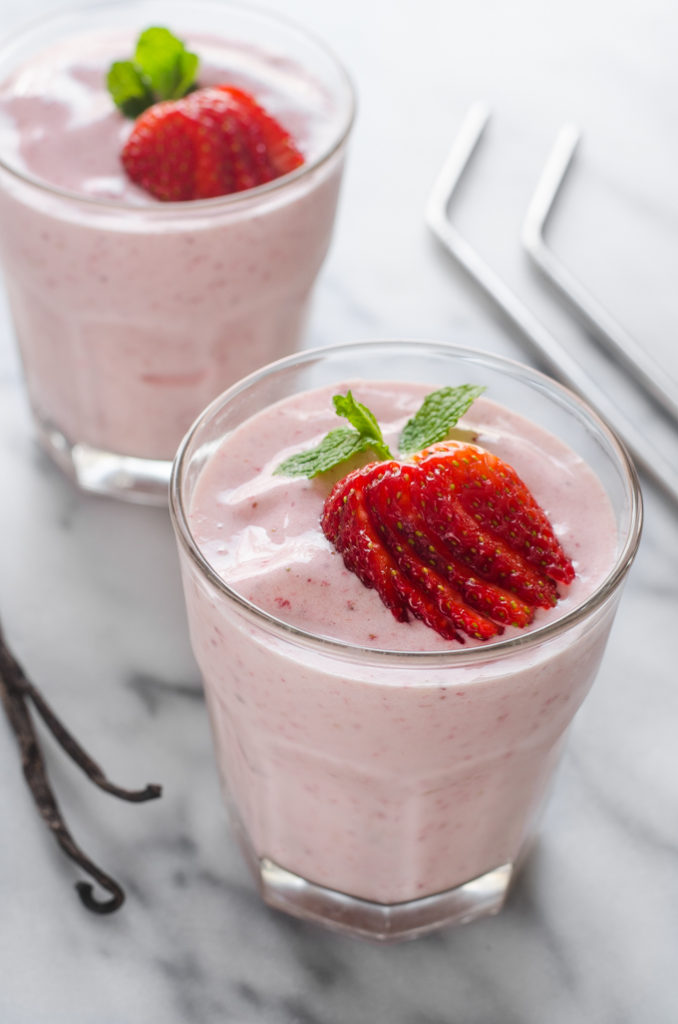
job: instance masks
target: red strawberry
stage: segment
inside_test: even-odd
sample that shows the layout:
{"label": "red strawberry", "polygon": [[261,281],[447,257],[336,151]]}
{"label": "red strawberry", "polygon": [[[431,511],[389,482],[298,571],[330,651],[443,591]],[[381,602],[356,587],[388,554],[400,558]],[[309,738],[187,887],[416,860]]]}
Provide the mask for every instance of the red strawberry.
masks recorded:
{"label": "red strawberry", "polygon": [[443,441],[414,456],[412,462],[375,462],[348,475],[335,486],[326,501],[322,518],[322,530],[366,587],[374,587],[399,621],[407,620],[409,612],[448,639],[463,641],[462,632],[483,641],[503,632],[504,625],[525,626],[532,621],[536,607],[550,608],[558,599],[556,582],[568,584],[574,579],[574,568],[564,553],[545,514],[514,470],[499,458],[475,446]]}
{"label": "red strawberry", "polygon": [[263,184],[290,172],[303,163],[303,158],[282,126],[261,107],[250,94],[233,86],[223,85],[198,90],[178,100],[159,102],[150,107],[138,118],[122,151],[122,163],[130,179],[160,200],[178,201],[209,198],[241,191]]}

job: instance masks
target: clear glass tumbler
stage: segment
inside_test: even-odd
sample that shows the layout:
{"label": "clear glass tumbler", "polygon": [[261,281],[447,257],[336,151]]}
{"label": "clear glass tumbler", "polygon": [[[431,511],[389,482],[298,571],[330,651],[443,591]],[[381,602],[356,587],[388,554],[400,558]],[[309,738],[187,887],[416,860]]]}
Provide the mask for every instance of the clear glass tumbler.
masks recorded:
{"label": "clear glass tumbler", "polygon": [[[306,32],[273,15],[215,0],[126,0],[76,9],[43,20],[0,45],[0,256],[32,410],[42,444],[82,488],[149,503],[166,503],[171,461],[183,434],[208,402],[240,377],[296,349],[303,329],[310,293],[330,243],[347,140],[354,115],[354,93],[345,71],[330,51]],[[64,169],[71,159],[82,164],[82,177],[97,160],[106,118],[89,135],[76,106],[82,83],[96,89],[96,108],[123,124],[105,90],[105,75],[111,60],[131,56],[138,33],[151,25],[167,26],[202,57],[200,83],[233,82],[254,92],[296,137],[307,161],[290,175],[253,189],[215,199],[173,203],[107,195],[104,178],[89,195],[71,187]],[[73,149],[37,173],[31,161],[35,137],[31,96],[43,87],[45,53],[64,65],[70,76],[62,95],[53,95],[48,131],[59,132],[64,124],[75,130]]]}
{"label": "clear glass tumbler", "polygon": [[[313,351],[286,359],[246,378],[212,403],[184,438],[176,459],[170,489],[170,505],[179,548],[192,644],[202,673],[221,778],[234,825],[264,900],[274,907],[339,930],[383,940],[412,937],[449,923],[462,923],[499,911],[529,844],[571,721],[598,671],[624,581],[641,537],[642,504],[636,474],[624,449],[597,416],[575,396],[542,374],[502,358],[444,344],[408,342],[374,342]],[[438,386],[469,381],[485,383],[492,398],[563,439],[593,470],[608,495],[616,524],[616,549],[607,575],[588,598],[548,624],[479,646],[418,653],[366,650],[293,628],[241,598],[214,570],[191,535],[189,513],[197,480],[214,450],[231,431],[270,404],[310,388],[351,380],[382,380],[387,379]]]}

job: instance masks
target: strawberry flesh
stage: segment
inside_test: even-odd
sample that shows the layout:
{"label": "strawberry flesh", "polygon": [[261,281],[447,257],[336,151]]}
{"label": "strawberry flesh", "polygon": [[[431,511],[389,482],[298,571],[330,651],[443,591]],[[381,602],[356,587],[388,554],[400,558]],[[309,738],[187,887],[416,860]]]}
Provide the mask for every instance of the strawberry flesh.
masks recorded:
{"label": "strawberry flesh", "polygon": [[364,585],[374,588],[398,621],[407,621],[410,613],[445,638],[462,642],[464,634],[483,641],[501,634],[507,625],[523,628],[532,622],[536,607],[551,608],[558,599],[557,583],[571,583],[575,570],[560,546],[547,516],[513,469],[494,455],[472,445],[443,441],[416,455],[407,464],[394,461],[374,463],[352,472],[335,486],[325,502],[321,524],[325,534]]}
{"label": "strawberry flesh", "polygon": [[177,201],[212,198],[246,190],[267,183],[301,166],[303,157],[284,128],[246,91],[229,85],[221,85],[197,90],[177,101],[164,101],[153,105],[138,118],[124,146],[121,157],[124,169],[131,180],[160,200]]}
{"label": "strawberry flesh", "polygon": [[366,489],[369,507],[379,524],[378,533],[383,543],[392,551],[401,572],[419,592],[426,594],[437,608],[439,614],[453,622],[456,628],[484,640],[498,632],[494,624],[483,618],[465,602],[463,592],[452,584],[446,572],[430,550],[434,545],[428,535],[418,509],[412,503],[413,476],[408,472],[402,473],[400,466],[396,470],[376,478]]}
{"label": "strawberry flesh", "polygon": [[396,581],[399,575],[397,564],[388,549],[381,543],[375,526],[366,506],[364,495],[365,487],[373,478],[381,473],[385,464],[375,464],[353,472],[342,481],[343,488],[335,503],[326,507],[328,529],[343,537],[341,553],[347,568],[356,574],[366,587],[376,589],[385,605],[390,609],[398,621],[407,621],[407,601]]}
{"label": "strawberry flesh", "polygon": [[[497,623],[524,626],[531,622],[534,612],[531,606],[497,585],[481,578],[446,545],[444,539],[430,525],[426,515],[422,512],[422,503],[426,505],[427,498],[422,492],[420,474],[416,472],[409,480],[409,486],[405,488],[397,477],[390,480],[390,493],[384,493],[377,513],[403,547],[405,543],[420,559],[452,588],[458,601],[460,597],[466,605]],[[498,631],[477,617],[476,627],[465,632],[485,638],[485,630],[491,635]]]}
{"label": "strawberry flesh", "polygon": [[476,522],[481,532],[490,534],[516,553],[548,579],[568,584],[574,579],[574,569],[556,539],[551,524],[529,490],[512,467],[491,453],[469,445],[449,453],[449,444],[444,442],[419,453],[414,459],[434,478],[441,473],[445,483],[442,489],[431,488],[431,495],[441,494],[449,499],[454,492],[458,496],[455,503]]}

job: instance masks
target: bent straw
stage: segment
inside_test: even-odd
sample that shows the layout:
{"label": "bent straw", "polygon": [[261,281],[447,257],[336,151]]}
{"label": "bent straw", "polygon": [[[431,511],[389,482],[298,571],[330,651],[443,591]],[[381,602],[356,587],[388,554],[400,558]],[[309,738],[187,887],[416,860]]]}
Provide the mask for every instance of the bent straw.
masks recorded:
{"label": "bent straw", "polygon": [[572,161],[580,139],[580,131],[573,125],[566,125],[561,130],[549,155],[530,202],[522,227],[522,243],[528,255],[554,287],[564,295],[579,316],[612,355],[618,357],[633,374],[635,379],[645,390],[648,395],[663,407],[674,423],[678,424],[678,386],[664,370],[573,275],[548,245],[546,238],[546,226]]}
{"label": "bent straw", "polygon": [[645,437],[586,373],[554,336],[507,286],[452,224],[448,215],[449,204],[483,133],[489,117],[489,109],[483,103],[476,103],[469,110],[458,135],[431,191],[426,207],[425,215],[428,226],[454,259],[470,276],[535,352],[545,361],[560,380],[587,401],[610,426],[629,450],[637,462],[662,490],[678,504],[678,472],[656,449],[655,445]]}

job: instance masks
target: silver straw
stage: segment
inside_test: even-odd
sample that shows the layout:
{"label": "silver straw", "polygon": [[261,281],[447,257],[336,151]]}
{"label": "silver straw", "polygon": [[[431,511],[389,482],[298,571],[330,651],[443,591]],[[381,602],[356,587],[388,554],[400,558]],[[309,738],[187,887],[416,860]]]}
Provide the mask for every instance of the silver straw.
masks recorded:
{"label": "silver straw", "polygon": [[552,284],[563,294],[586,324],[612,355],[618,357],[633,374],[637,381],[655,401],[661,404],[674,422],[678,424],[678,386],[667,373],[611,315],[571,273],[548,245],[546,239],[546,225],[580,140],[580,131],[573,125],[565,125],[559,134],[548,158],[529,205],[523,225],[522,240],[527,253]]}
{"label": "silver straw", "polygon": [[553,336],[485,262],[478,253],[453,226],[448,215],[449,204],[489,119],[489,109],[485,104],[477,103],[472,106],[464,120],[460,131],[431,191],[426,208],[426,223],[453,257],[468,273],[530,346],[549,366],[558,378],[588,402],[614,430],[649,476],[678,504],[678,471],[658,453],[654,444],[644,436],[595,383]]}

